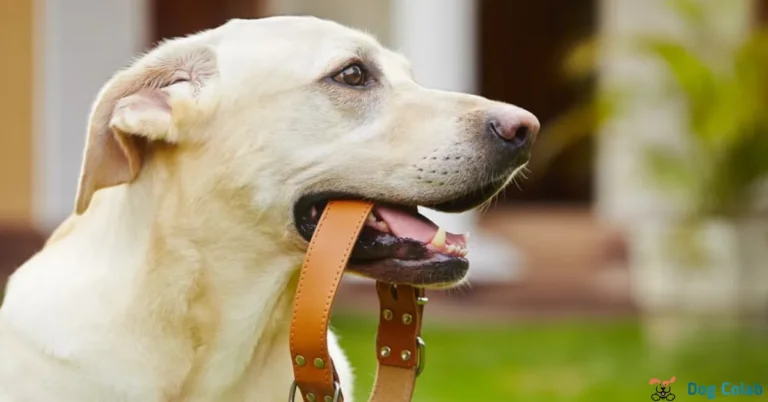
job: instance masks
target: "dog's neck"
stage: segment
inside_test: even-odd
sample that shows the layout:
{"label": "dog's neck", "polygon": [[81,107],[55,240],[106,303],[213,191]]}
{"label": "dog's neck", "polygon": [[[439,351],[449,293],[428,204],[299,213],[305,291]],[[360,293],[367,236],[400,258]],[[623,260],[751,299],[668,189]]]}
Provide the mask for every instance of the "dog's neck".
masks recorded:
{"label": "dog's neck", "polygon": [[[162,390],[167,394],[221,397],[215,393],[228,392],[247,376],[258,376],[253,369],[267,363],[257,360],[270,358],[270,344],[287,336],[298,268],[302,257],[301,249],[290,246],[283,232],[285,225],[275,221],[285,217],[253,212],[242,205],[253,197],[244,191],[210,187],[217,184],[195,182],[194,167],[184,167],[185,177],[178,177],[168,170],[149,167],[134,183],[98,191],[86,213],[63,225],[48,244],[49,248],[66,247],[72,260],[55,265],[50,262],[31,265],[30,272],[46,266],[50,269],[70,269],[70,275],[86,276],[99,289],[91,289],[92,300],[79,300],[104,307],[93,310],[94,317],[85,317],[90,332],[106,334],[125,331],[135,338],[121,337],[122,341],[133,345],[111,345],[117,350],[129,350],[142,343],[147,355],[146,367],[135,361],[137,375],[171,376],[170,381],[156,380],[174,389]],[[74,323],[71,311],[60,323],[63,328],[43,328],[59,338],[44,346],[50,349],[75,350],[86,345],[63,344],[61,333],[70,334],[75,344],[83,323]],[[64,289],[48,298],[50,315],[57,315],[63,298],[71,298],[76,289]],[[32,320],[59,320],[54,317],[37,317]],[[109,292],[109,298],[102,300],[99,292]],[[19,321],[28,321],[30,317],[17,317]]]}
{"label": "dog's neck", "polygon": [[[178,287],[178,295],[168,294],[169,302],[163,309],[172,308],[177,301],[185,299],[187,306],[179,306],[178,317],[184,317],[194,356],[191,369],[186,378],[182,394],[204,395],[214,399],[221,397],[217,393],[235,386],[255,364],[263,370],[275,369],[262,360],[268,359],[270,345],[277,340],[287,341],[296,278],[303,253],[285,238],[285,215],[248,208],[254,197],[249,190],[223,187],[220,181],[199,182],[200,175],[195,175],[195,167],[190,166],[182,170],[187,177],[175,177],[160,169],[144,186],[151,185],[157,210],[150,220],[153,225],[147,258],[153,272],[147,272],[147,283],[141,289],[151,291],[151,284],[170,284],[188,277],[186,285]],[[174,185],[180,186],[182,191],[154,193],[156,189],[164,189]],[[211,162],[200,163],[200,168],[210,168]],[[155,287],[157,295],[166,290]],[[147,194],[134,189],[129,193]],[[290,361],[287,352],[284,360]]]}

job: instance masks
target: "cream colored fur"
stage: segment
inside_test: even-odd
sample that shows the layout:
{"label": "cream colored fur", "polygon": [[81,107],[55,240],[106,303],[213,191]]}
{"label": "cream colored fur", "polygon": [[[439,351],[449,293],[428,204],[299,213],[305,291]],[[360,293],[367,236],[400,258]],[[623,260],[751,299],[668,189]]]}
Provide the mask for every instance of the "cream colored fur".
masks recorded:
{"label": "cream colored fur", "polygon": [[[312,17],[278,17],[261,20],[234,20],[214,30],[165,42],[113,77],[97,97],[91,117],[76,210],[52,236],[45,247],[12,275],[0,314],[0,402],[170,402],[285,401],[292,376],[288,346],[288,328],[296,280],[306,245],[292,227],[292,205],[301,194],[317,190],[341,190],[421,204],[438,201],[462,192],[482,177],[483,148],[461,145],[479,133],[471,128],[473,113],[499,107],[512,107],[474,96],[424,89],[412,81],[406,59],[382,47],[366,34]],[[379,85],[366,91],[346,88],[323,78],[358,57],[376,64],[380,72]],[[330,346],[347,401],[352,401],[352,372],[333,335]],[[462,159],[462,168],[440,176],[448,158]]]}

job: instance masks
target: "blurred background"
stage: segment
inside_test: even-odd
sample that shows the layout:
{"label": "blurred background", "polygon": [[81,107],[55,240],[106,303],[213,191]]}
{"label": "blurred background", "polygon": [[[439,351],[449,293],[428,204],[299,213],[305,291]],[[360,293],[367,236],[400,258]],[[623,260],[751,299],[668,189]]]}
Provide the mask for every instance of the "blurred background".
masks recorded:
{"label": "blurred background", "polygon": [[[445,292],[430,292],[423,335],[427,345],[426,370],[419,381],[414,401],[647,401],[653,391],[649,379],[677,377],[672,389],[679,399],[700,398],[687,395],[688,384],[757,383],[768,388],[768,90],[768,2],[753,0],[217,0],[0,0],[0,123],[0,283],[41,246],[47,235],[72,211],[88,112],[99,87],[116,71],[157,41],[220,25],[231,18],[257,18],[283,14],[311,14],[366,30],[411,59],[417,81],[427,86],[469,92],[523,106],[538,116],[544,127],[527,173],[499,197],[492,207],[463,221],[499,251],[511,251],[516,258],[495,260],[493,249],[481,250],[471,285]],[[370,282],[349,280],[337,298],[334,324],[358,372],[357,400],[366,400],[373,378],[377,302]],[[753,401],[764,396],[728,398]]]}

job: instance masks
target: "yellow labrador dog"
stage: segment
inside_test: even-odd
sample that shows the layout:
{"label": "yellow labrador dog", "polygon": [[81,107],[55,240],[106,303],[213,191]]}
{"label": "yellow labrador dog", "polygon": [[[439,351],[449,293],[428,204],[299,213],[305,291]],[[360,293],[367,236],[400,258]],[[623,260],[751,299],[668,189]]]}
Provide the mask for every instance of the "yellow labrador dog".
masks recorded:
{"label": "yellow labrador dog", "polygon": [[[418,205],[445,211],[464,211],[483,203],[499,191],[526,162],[540,124],[532,114],[517,107],[476,96],[426,89],[413,82],[407,61],[361,32],[311,17],[278,17],[259,20],[234,20],[218,28],[163,43],[108,81],[97,97],[90,118],[75,213],[54,233],[45,247],[12,276],[0,314],[0,402],[48,402],[285,401],[292,378],[288,330],[298,271],[317,220],[328,200],[344,198],[370,199],[377,203],[355,247],[349,270],[374,279],[441,288],[462,281],[467,271],[465,236],[447,233],[415,212]],[[348,402],[352,397],[352,372],[334,337],[330,344]]]}

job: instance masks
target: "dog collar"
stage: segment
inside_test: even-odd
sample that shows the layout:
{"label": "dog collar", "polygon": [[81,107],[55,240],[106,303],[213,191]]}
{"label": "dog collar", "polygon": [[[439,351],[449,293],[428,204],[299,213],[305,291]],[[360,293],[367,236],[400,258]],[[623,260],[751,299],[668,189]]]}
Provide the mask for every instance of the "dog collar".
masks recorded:
{"label": "dog collar", "polygon": [[[293,364],[294,380],[289,393],[289,402],[293,402],[298,389],[305,402],[342,402],[343,398],[338,376],[328,350],[327,337],[331,308],[342,277],[356,240],[373,205],[367,202],[355,201],[330,201],[324,211],[310,242],[301,271],[295,298],[290,334],[290,351]],[[416,379],[423,369],[425,346],[420,337],[423,309],[426,299],[423,289],[410,286],[376,282],[376,288],[380,306],[378,331],[376,340],[378,364],[377,375],[369,402],[411,402]]]}

